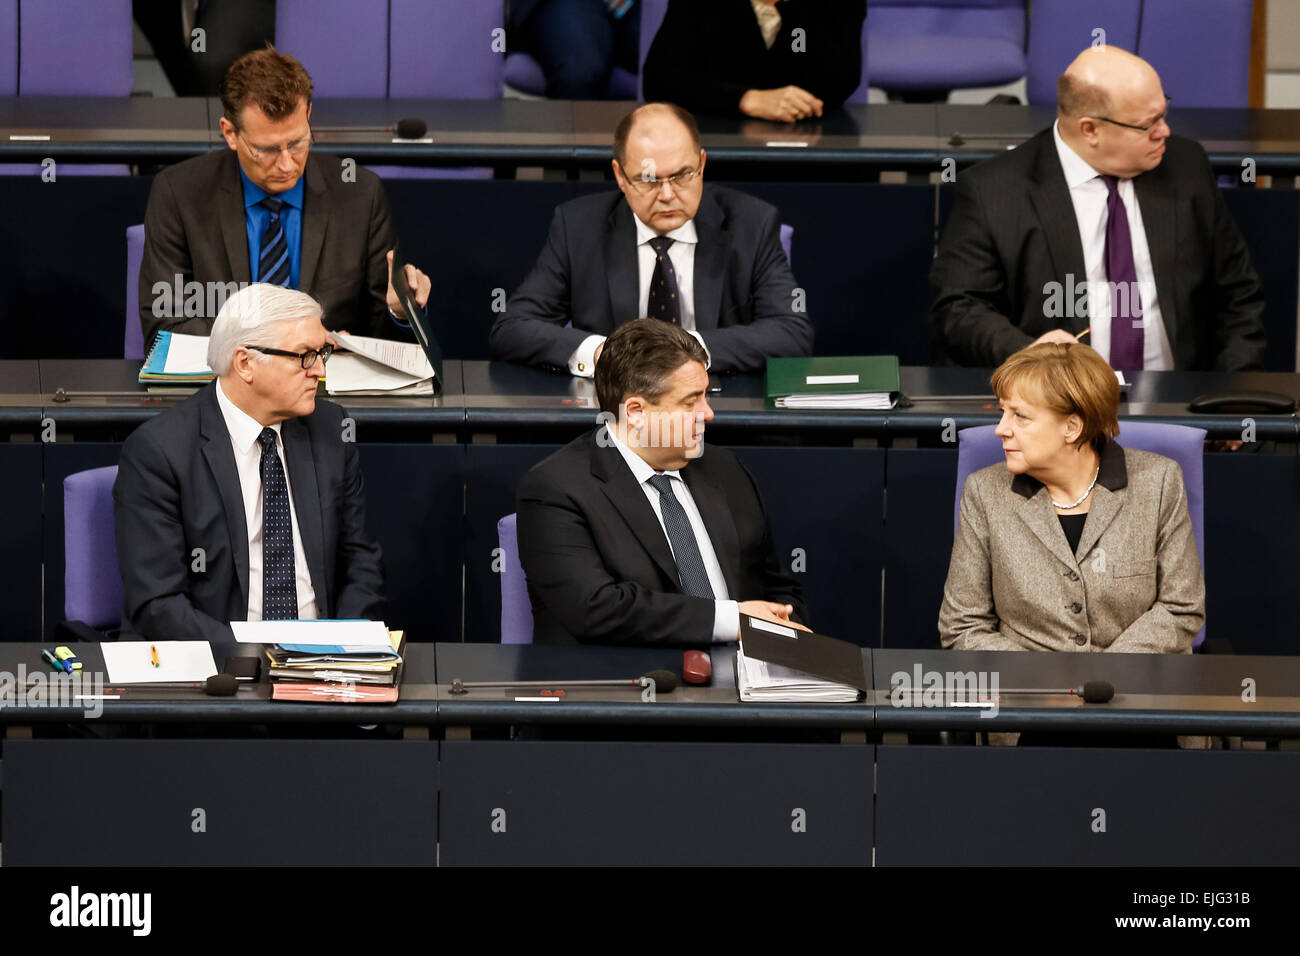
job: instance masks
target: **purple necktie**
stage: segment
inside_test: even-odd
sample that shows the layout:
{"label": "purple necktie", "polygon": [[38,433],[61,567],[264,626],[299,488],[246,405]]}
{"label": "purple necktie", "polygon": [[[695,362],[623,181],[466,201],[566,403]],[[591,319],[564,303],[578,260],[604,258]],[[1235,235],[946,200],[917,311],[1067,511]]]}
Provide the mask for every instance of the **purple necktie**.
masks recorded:
{"label": "purple necktie", "polygon": [[1107,278],[1114,289],[1111,300],[1112,309],[1110,347],[1110,364],[1116,370],[1139,370],[1143,369],[1144,341],[1144,322],[1133,254],[1132,241],[1126,210],[1118,192],[1118,181],[1116,176],[1102,175],[1108,189],[1105,255]]}

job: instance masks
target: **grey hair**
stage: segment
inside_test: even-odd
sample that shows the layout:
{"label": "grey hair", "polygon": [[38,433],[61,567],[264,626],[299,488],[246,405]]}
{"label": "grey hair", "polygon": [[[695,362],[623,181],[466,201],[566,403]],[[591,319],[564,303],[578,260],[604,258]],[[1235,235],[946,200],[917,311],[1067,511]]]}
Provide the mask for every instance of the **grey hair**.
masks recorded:
{"label": "grey hair", "polygon": [[[304,319],[323,316],[321,306],[314,298],[303,292],[265,283],[254,283],[244,287],[227,299],[216,316],[210,336],[207,354],[208,366],[219,376],[225,375],[231,367],[235,350],[241,346],[279,347],[288,326]],[[269,357],[259,354],[259,360],[266,361]]]}

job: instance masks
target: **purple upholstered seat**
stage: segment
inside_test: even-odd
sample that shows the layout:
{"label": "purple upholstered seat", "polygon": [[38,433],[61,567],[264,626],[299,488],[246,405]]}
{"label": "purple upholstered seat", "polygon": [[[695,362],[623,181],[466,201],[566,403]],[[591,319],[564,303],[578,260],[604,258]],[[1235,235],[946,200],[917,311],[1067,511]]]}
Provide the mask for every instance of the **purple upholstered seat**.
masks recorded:
{"label": "purple upholstered seat", "polygon": [[116,553],[112,490],[118,469],[116,465],[71,474],[64,479],[65,558],[65,618],[71,621],[80,621],[98,630],[116,629],[120,622],[123,594]]}
{"label": "purple upholstered seat", "polygon": [[1246,108],[1248,97],[1253,0],[1144,0],[1137,50],[1160,74],[1165,93],[1173,98],[1174,107]]}
{"label": "purple upholstered seat", "polygon": [[[1187,495],[1188,508],[1202,570],[1205,566],[1204,530],[1203,453],[1206,430],[1173,424],[1121,421],[1118,442],[1122,445],[1159,454],[1177,461],[1182,471]],[[1001,440],[995,433],[995,426],[989,425],[963,429],[958,432],[959,441],[956,492],[954,504],[954,534],[959,524],[961,496],[968,476],[973,472],[1005,460]],[[1194,640],[1194,647],[1199,647],[1206,637],[1203,627]]]}
{"label": "purple upholstered seat", "polygon": [[0,0],[0,96],[14,96],[18,94],[18,0]]}
{"label": "purple upholstered seat", "polygon": [[[1089,0],[1085,3],[1075,0],[1033,0],[1029,24],[1027,97],[1030,104],[1055,104],[1057,79],[1065,69],[1081,51],[1099,41],[1132,52],[1138,50],[1138,26],[1141,18],[1142,0]],[[1093,31],[1104,30],[1104,37]]]}
{"label": "purple upholstered seat", "polygon": [[533,620],[524,571],[519,559],[517,539],[516,515],[512,513],[499,520],[497,526],[502,565],[501,578],[501,644],[531,644],[533,639]]}
{"label": "purple upholstered seat", "polygon": [[873,84],[890,92],[931,91],[1002,85],[1023,77],[1027,68],[1024,50],[1026,23],[1025,0],[869,0],[867,22]]}
{"label": "purple upholstered seat", "polygon": [[278,0],[276,11],[276,47],[300,60],[312,78],[315,98],[385,98],[388,94],[389,61],[388,56],[389,0]]}
{"label": "purple upholstered seat", "polygon": [[392,24],[389,52],[389,96],[396,98],[494,99],[502,96],[504,57],[493,49],[493,30],[502,28],[502,9],[500,4],[459,0],[390,0]]}
{"label": "purple upholstered seat", "polygon": [[[133,86],[133,34],[131,0],[26,0],[20,4],[17,94],[25,96],[130,96]],[[0,38],[13,36],[13,32],[0,29]]]}

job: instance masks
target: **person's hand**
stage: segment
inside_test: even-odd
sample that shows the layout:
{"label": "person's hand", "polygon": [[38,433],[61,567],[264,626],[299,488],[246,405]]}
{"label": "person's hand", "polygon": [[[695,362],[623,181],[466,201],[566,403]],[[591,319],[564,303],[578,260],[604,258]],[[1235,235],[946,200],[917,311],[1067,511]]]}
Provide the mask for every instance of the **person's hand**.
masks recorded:
{"label": "person's hand", "polygon": [[1073,333],[1063,329],[1053,329],[1040,336],[1031,343],[1031,346],[1046,343],[1053,343],[1070,344],[1078,341]]}
{"label": "person's hand", "polygon": [[1244,443],[1242,440],[1222,439],[1207,439],[1205,442],[1205,451],[1222,452],[1234,452],[1240,450]]}
{"label": "person's hand", "polygon": [[809,632],[809,628],[789,618],[793,611],[793,605],[757,600],[739,602],[738,609],[741,614]]}
{"label": "person's hand", "polygon": [[[426,305],[431,289],[431,282],[427,275],[412,265],[407,264],[405,268],[407,282],[415,296],[417,304],[422,308]],[[387,306],[396,317],[408,319],[392,283],[392,270],[394,253],[391,249],[387,254],[387,262],[389,279],[387,293]]]}
{"label": "person's hand", "polygon": [[823,101],[800,87],[790,85],[784,87],[767,90],[752,89],[745,92],[740,101],[739,108],[746,115],[756,118],[784,122],[792,122],[814,116],[821,117],[823,110]]}

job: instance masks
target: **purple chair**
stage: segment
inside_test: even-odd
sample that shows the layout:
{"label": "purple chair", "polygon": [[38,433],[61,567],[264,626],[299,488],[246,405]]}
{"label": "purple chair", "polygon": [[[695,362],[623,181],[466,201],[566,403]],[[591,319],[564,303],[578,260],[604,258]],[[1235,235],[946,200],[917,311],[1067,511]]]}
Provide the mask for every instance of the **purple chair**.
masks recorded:
{"label": "purple chair", "polygon": [[81,624],[100,632],[118,629],[121,619],[123,591],[116,553],[112,489],[119,469],[115,465],[70,474],[64,480],[65,560],[65,616],[71,625]]}
{"label": "purple chair", "polygon": [[[504,83],[515,90],[535,96],[544,96],[546,89],[546,77],[540,64],[529,53],[508,51],[504,66]],[[638,77],[617,65],[612,71],[605,98],[612,100],[631,100],[636,98],[638,89]]]}
{"label": "purple chair", "polygon": [[[59,162],[56,167],[56,175],[60,177],[67,176],[79,177],[98,176],[130,176],[130,167],[125,164],[104,164]],[[0,175],[11,176],[29,176],[40,179],[45,168],[40,163],[0,163]]]}
{"label": "purple chair", "polygon": [[[1142,0],[1089,0],[1085,3],[1075,0],[1033,0],[1029,18],[1027,97],[1031,105],[1051,105],[1056,103],[1056,87],[1059,76],[1080,52],[1095,42],[1094,31],[1099,28],[1105,31],[1105,43],[1132,52],[1138,52],[1138,29],[1142,16]],[[1186,32],[1178,29],[1179,38]]]}
{"label": "purple chair", "polygon": [[[1128,421],[1121,421],[1118,441],[1122,445],[1159,454],[1177,461],[1182,471],[1187,494],[1188,508],[1202,570],[1205,566],[1204,533],[1203,453],[1206,430],[1181,425]],[[975,471],[1005,461],[1001,439],[996,436],[994,425],[964,428],[957,433],[959,441],[956,492],[954,504],[954,535],[959,525],[961,496],[968,476]],[[1203,627],[1194,640],[1194,647],[1200,647],[1206,637]]]}
{"label": "purple chair", "polygon": [[396,98],[499,99],[502,93],[504,57],[493,50],[493,30],[502,29],[502,5],[482,2],[466,3],[462,0],[390,0],[389,95]]}
{"label": "purple chair", "polygon": [[126,309],[124,324],[124,347],[123,358],[131,360],[144,361],[143,335],[139,312],[139,280],[145,237],[143,224],[129,226],[126,231],[127,246]]}
{"label": "purple chair", "polygon": [[793,227],[786,224],[781,224],[780,229],[780,243],[786,256],[788,263],[792,264],[791,253],[791,248],[793,232]]}
{"label": "purple chair", "polygon": [[389,64],[388,37],[391,17],[388,0],[278,0],[276,10],[276,47],[301,61],[311,76],[316,98],[385,98],[388,94]]}
{"label": "purple chair", "polygon": [[14,96],[18,94],[18,0],[0,0],[0,96]]}
{"label": "purple chair", "polygon": [[[129,96],[133,88],[133,28],[131,0],[27,0],[20,4],[18,23],[18,67],[17,94],[25,96]],[[12,31],[0,30],[0,36],[14,36]]]}
{"label": "purple chair", "polygon": [[1253,0],[1144,0],[1136,51],[1160,73],[1165,93],[1173,98],[1174,107],[1246,108],[1248,98]]}
{"label": "purple chair", "polygon": [[501,578],[501,644],[531,644],[533,640],[533,619],[524,570],[519,558],[517,539],[516,514],[512,513],[499,520],[497,526],[502,565]]}
{"label": "purple chair", "polygon": [[1026,16],[1024,0],[869,0],[867,21],[871,59],[871,77],[875,85],[890,93],[919,93],[944,94],[951,89],[996,86],[1015,81],[1026,74],[1025,42]]}

